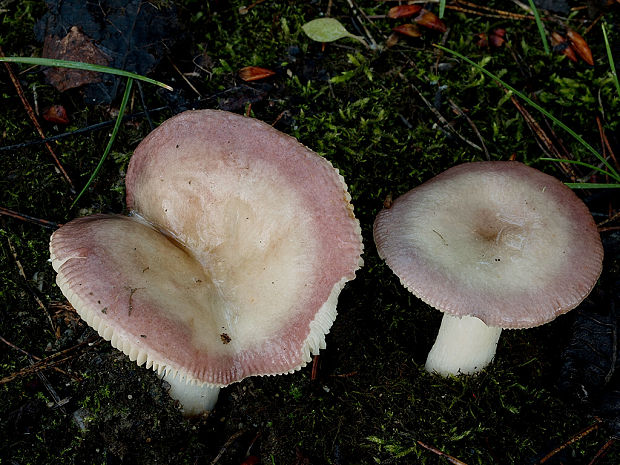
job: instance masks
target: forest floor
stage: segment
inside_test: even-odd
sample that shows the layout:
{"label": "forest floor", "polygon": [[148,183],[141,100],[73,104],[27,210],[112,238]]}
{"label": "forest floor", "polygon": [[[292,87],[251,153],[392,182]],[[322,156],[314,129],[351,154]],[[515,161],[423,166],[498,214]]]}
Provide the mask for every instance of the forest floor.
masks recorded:
{"label": "forest floor", "polygon": [[[41,56],[45,35],[67,33],[74,24],[84,31],[118,30],[96,40],[119,64],[174,86],[173,92],[144,83],[133,87],[127,111],[132,117],[123,124],[98,176],[73,208],[72,203],[96,167],[108,141],[126,81],[107,76],[94,83],[60,92],[38,66],[10,65],[46,136],[86,129],[50,143],[68,177],[64,177],[45,145],[13,146],[39,137],[5,65],[0,65],[0,459],[2,464],[306,464],[619,464],[620,460],[620,379],[617,337],[620,236],[618,189],[577,189],[599,226],[607,258],[598,285],[582,306],[542,327],[503,332],[494,362],[478,376],[442,378],[424,371],[425,358],[436,336],[442,315],[409,293],[376,253],[371,227],[387,196],[397,197],[459,162],[516,159],[565,181],[610,182],[587,167],[543,161],[541,157],[562,157],[598,165],[598,160],[565,131],[469,64],[433,46],[438,43],[465,56],[535,100],[611,160],[620,158],[620,101],[612,77],[600,25],[605,24],[617,65],[620,61],[620,3],[612,1],[539,1],[547,37],[577,30],[592,51],[593,65],[564,56],[565,43],[546,53],[532,14],[517,1],[448,2],[442,26],[413,28],[415,37],[392,35],[392,28],[415,20],[385,16],[397,2],[365,0],[295,2],[235,0],[126,2],[121,14],[115,2],[0,1],[0,45],[6,56]],[[336,166],[347,182],[364,240],[364,266],[340,294],[337,318],[327,337],[327,347],[311,364],[290,375],[249,378],[223,389],[214,411],[197,419],[185,419],[156,374],[128,360],[82,321],[59,290],[49,259],[49,238],[56,226],[88,213],[126,213],[124,177],[134,147],[161,121],[189,108],[215,108],[249,115],[293,136]],[[325,44],[311,40],[301,29],[306,22],[326,15],[337,19],[364,42],[348,38]],[[256,81],[243,81],[238,70],[250,66],[268,68],[276,74]],[[62,104],[69,122],[51,118],[45,109]],[[437,2],[427,2],[426,8],[438,14]],[[601,329],[584,335],[590,323]]]}

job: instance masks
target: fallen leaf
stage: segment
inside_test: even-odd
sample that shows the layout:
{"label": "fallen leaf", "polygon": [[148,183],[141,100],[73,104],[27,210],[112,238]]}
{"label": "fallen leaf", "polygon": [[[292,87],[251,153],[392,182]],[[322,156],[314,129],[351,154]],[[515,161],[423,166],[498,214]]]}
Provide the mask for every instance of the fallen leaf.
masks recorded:
{"label": "fallen leaf", "polygon": [[488,47],[488,35],[485,33],[479,33],[474,36],[474,39],[477,46],[481,48],[485,48]]}
{"label": "fallen leaf", "polygon": [[494,32],[489,35],[489,43],[492,47],[499,48],[505,43],[505,41],[504,37],[499,35]]}
{"label": "fallen leaf", "polygon": [[393,31],[397,32],[397,33],[411,37],[419,37],[422,35],[419,27],[415,24],[402,24],[404,25],[397,26],[393,28]]}
{"label": "fallen leaf", "polygon": [[574,50],[570,46],[566,39],[560,34],[554,31],[551,35],[551,43],[555,52],[563,54],[568,57],[571,61],[576,62],[578,61],[577,57]]}
{"label": "fallen leaf", "polygon": [[410,17],[418,13],[422,9],[422,5],[398,5],[400,6],[395,6],[389,9],[388,14],[387,12],[387,17],[393,19]]}
{"label": "fallen leaf", "polygon": [[264,79],[271,76],[275,74],[275,72],[271,70],[264,68],[253,66],[249,66],[243,68],[239,70],[239,77],[243,80],[248,82],[253,81]]}
{"label": "fallen leaf", "polygon": [[69,120],[65,108],[61,105],[53,105],[48,108],[43,112],[42,117],[47,121],[54,124],[68,124]]}
{"label": "fallen leaf", "polygon": [[593,58],[591,51],[584,38],[575,31],[570,29],[567,32],[567,36],[569,40],[571,46],[580,57],[587,63],[592,66],[594,65]]}
{"label": "fallen leaf", "polygon": [[441,20],[433,13],[422,8],[419,15],[414,20],[417,24],[443,33],[446,32],[447,28],[444,22]]}
{"label": "fallen leaf", "polygon": [[342,38],[348,37],[363,41],[361,37],[356,36],[347,31],[345,27],[337,20],[333,18],[318,18],[307,23],[302,26],[302,29],[307,36],[311,39],[318,42],[332,42]]}
{"label": "fallen leaf", "polygon": [[[112,59],[98,48],[92,39],[86,35],[77,27],[73,25],[67,35],[62,38],[54,36],[46,36],[42,52],[42,57],[47,58],[78,61],[100,65],[110,65]],[[101,82],[101,74],[91,71],[55,67],[48,68],[43,71],[49,83],[61,92],[87,84]]]}
{"label": "fallen leaf", "polygon": [[399,40],[400,35],[394,32],[390,34],[386,41],[386,48],[390,48],[397,44]]}

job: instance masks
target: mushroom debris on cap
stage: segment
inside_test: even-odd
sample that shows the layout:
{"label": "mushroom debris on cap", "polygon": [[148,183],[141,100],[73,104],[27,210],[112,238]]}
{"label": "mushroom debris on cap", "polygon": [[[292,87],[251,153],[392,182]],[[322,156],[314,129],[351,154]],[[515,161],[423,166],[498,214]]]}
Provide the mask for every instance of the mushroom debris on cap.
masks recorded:
{"label": "mushroom debris on cap", "polygon": [[437,339],[429,354],[426,365],[427,370],[445,375],[474,373],[483,369],[494,357],[502,328],[527,328],[541,325],[576,307],[591,291],[602,270],[603,249],[598,231],[588,208],[570,189],[557,179],[516,161],[466,163],[451,168],[396,199],[390,208],[379,212],[374,224],[374,237],[378,252],[406,288],[425,302],[444,313]]}
{"label": "mushroom debris on cap", "polygon": [[290,373],[303,367],[325,344],[325,336],[335,319],[338,294],[361,265],[362,243],[360,225],[355,217],[344,180],[330,163],[292,138],[259,121],[219,110],[187,111],[164,122],[138,145],[130,162],[126,178],[128,215],[95,215],[71,221],[52,234],[50,249],[59,287],[84,320],[132,360],[154,370],[171,384],[171,395],[180,400],[187,415],[214,408],[219,388],[251,376]]}

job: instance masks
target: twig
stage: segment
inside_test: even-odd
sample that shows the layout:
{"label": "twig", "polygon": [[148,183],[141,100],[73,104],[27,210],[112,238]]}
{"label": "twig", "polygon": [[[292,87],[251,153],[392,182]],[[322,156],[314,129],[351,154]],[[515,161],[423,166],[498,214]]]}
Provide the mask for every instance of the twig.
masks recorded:
{"label": "twig", "polygon": [[467,465],[466,463],[459,460],[431,446],[427,445],[421,441],[417,440],[417,444],[441,457],[445,458],[449,462],[455,465]]}
{"label": "twig", "polygon": [[226,442],[222,447],[216,457],[212,460],[210,465],[215,465],[220,459],[226,451],[232,444],[235,440],[247,432],[247,429],[242,429],[233,434]]}
{"label": "twig", "polygon": [[370,45],[366,44],[370,49],[375,50],[379,48],[373,37],[370,33],[361,19],[358,13],[359,9],[354,4],[352,0],[346,0],[354,14],[356,19],[363,29],[366,35],[370,41]]}
{"label": "twig", "polygon": [[[0,337],[0,341],[1,341],[10,347],[37,361],[41,361],[41,358],[31,354],[17,346],[12,343],[1,336]],[[67,372],[57,367],[53,367],[51,368],[60,373],[70,377],[77,381],[81,381],[81,379],[77,376]]]}
{"label": "twig", "polygon": [[491,160],[490,155],[483,138],[474,122],[470,119],[466,113],[461,109],[449,98],[448,101],[455,112],[459,115],[464,117],[470,125],[478,137],[480,141],[485,154],[487,160]]}
{"label": "twig", "polygon": [[618,169],[620,171],[620,165],[613,151],[606,135],[600,119],[597,115],[596,119],[602,143],[603,149],[603,155],[605,155],[605,147],[609,155]]}
{"label": "twig", "polygon": [[601,459],[605,457],[609,451],[611,447],[616,441],[616,439],[612,437],[603,445],[588,464],[589,465],[596,465],[599,461]]}
{"label": "twig", "polygon": [[[514,95],[511,95],[510,100],[521,114],[529,127],[536,136],[536,141],[546,153],[555,158],[567,159],[555,146],[553,142],[533,117]],[[560,167],[569,178],[573,181],[578,177],[571,165],[564,163],[560,163]],[[505,89],[506,92],[509,92]]]}
{"label": "twig", "polygon": [[[441,114],[423,95],[417,87],[413,83],[408,83],[411,87],[418,95],[435,116],[441,124],[444,129],[455,135],[464,142],[477,150],[482,151],[481,147],[480,147],[467,139],[450,126],[450,124]],[[404,79],[404,76],[400,76]]]}
{"label": "twig", "polygon": [[179,69],[169,56],[166,57],[174,69],[182,78],[195,93],[200,97],[202,97],[202,95],[198,90],[187,78]]}
{"label": "twig", "polygon": [[[13,71],[10,63],[6,62],[4,64],[15,87],[19,97],[28,115],[32,121],[42,140],[46,138],[43,130],[39,123],[36,115],[30,104],[26,98],[20,83]],[[56,165],[71,188],[75,191],[75,186],[49,143],[45,141],[45,146],[51,155]],[[3,57],[5,56],[0,46],[0,56]]]}
{"label": "twig", "polygon": [[9,216],[20,220],[30,222],[48,228],[53,229],[57,229],[60,225],[54,222],[47,220],[36,218],[28,215],[13,211],[3,207],[0,207],[0,215]]}
{"label": "twig", "polygon": [[34,291],[29,284],[28,279],[20,262],[17,255],[17,252],[11,241],[7,235],[7,242],[14,259],[20,275],[21,275],[25,282],[25,284],[33,296],[38,305],[43,311],[47,317],[51,326],[53,334],[57,335],[59,338],[59,334],[57,334],[57,328],[52,319],[46,307],[38,296]]}
{"label": "twig", "polygon": [[593,424],[576,434],[570,438],[565,442],[559,446],[555,448],[538,461],[536,461],[534,465],[541,465],[549,460],[558,453],[570,445],[578,441],[598,428],[601,422],[601,420],[597,418],[594,424]]}
{"label": "twig", "polygon": [[0,379],[0,385],[11,381],[19,377],[28,375],[47,368],[53,368],[58,365],[72,359],[79,354],[66,355],[74,351],[83,347],[98,339],[98,336],[94,336],[85,341],[62,351],[56,353],[48,357],[41,359],[30,366],[20,370],[4,378]]}

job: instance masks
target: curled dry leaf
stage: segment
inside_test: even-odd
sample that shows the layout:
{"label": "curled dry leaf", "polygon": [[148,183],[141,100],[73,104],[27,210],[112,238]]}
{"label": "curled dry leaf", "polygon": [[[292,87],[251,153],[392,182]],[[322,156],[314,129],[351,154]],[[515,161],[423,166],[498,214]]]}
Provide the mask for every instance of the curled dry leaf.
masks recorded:
{"label": "curled dry leaf", "polygon": [[559,33],[554,31],[551,35],[551,43],[555,52],[563,54],[568,57],[571,61],[576,62],[578,60],[574,50],[570,46],[566,39]]}
{"label": "curled dry leaf", "polygon": [[275,74],[275,72],[269,69],[253,66],[249,66],[243,68],[239,70],[239,77],[243,80],[248,82],[253,81],[264,79],[271,76]]}
{"label": "curled dry leaf", "polygon": [[[503,35],[501,35],[497,34],[495,30],[494,32],[489,35],[489,44],[493,47],[498,48],[502,47],[505,42],[505,39]],[[505,35],[505,30],[504,33]]]}
{"label": "curled dry leaf", "polygon": [[388,48],[388,49],[392,47],[398,43],[400,36],[396,32],[392,32],[386,41],[386,48]]}
{"label": "curled dry leaf", "polygon": [[433,13],[424,9],[421,9],[419,14],[414,20],[417,24],[443,33],[446,32],[447,28],[444,22],[440,19]]}
{"label": "curled dry leaf", "polygon": [[569,41],[571,46],[580,57],[587,63],[592,66],[594,65],[593,58],[591,51],[588,45],[583,37],[574,30],[569,29],[567,32],[567,37]]}
{"label": "curled dry leaf", "polygon": [[65,108],[61,105],[53,105],[48,108],[43,112],[42,117],[47,121],[54,124],[68,124],[69,120]]}
{"label": "curled dry leaf", "polygon": [[410,17],[416,14],[422,10],[422,5],[400,5],[391,8],[388,12],[387,17],[392,19],[405,18]]}
{"label": "curled dry leaf", "polygon": [[402,24],[404,25],[397,26],[393,28],[393,31],[397,32],[397,33],[411,37],[420,37],[421,33],[420,28],[415,24]]}
{"label": "curled dry leaf", "polygon": [[477,46],[481,48],[485,48],[488,47],[488,35],[485,33],[479,33],[474,36],[474,40]]}

